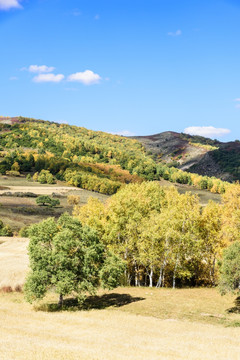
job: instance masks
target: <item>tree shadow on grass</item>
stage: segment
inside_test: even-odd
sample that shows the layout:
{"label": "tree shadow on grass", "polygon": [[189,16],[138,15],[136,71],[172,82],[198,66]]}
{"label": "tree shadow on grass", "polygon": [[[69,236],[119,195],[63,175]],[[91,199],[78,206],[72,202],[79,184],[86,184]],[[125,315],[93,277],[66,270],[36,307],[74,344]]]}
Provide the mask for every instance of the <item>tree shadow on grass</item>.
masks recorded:
{"label": "tree shadow on grass", "polygon": [[128,294],[124,294],[112,293],[110,294],[105,294],[101,296],[88,296],[83,302],[79,302],[77,298],[68,298],[63,300],[63,304],[62,306],[56,303],[47,303],[39,304],[33,308],[37,311],[55,312],[62,311],[75,311],[86,310],[84,311],[95,309],[105,309],[111,307],[118,308],[131,303],[140,301],[145,300],[145,298],[139,297],[133,297]]}
{"label": "tree shadow on grass", "polygon": [[240,314],[240,296],[238,296],[235,300],[234,302],[235,306],[226,310],[228,311],[226,312],[231,313]]}

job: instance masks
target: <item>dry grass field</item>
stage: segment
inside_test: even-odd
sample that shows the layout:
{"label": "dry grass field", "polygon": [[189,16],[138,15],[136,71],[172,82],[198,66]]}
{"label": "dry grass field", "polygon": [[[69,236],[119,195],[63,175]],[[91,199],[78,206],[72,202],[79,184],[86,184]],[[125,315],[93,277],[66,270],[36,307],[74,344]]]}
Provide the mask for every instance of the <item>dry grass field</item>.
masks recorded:
{"label": "dry grass field", "polygon": [[[56,306],[57,296],[51,293],[41,302],[33,306],[26,303],[22,293],[12,292],[8,293],[0,292],[0,360],[45,360],[49,359],[86,360],[186,360],[240,360],[240,311],[239,302],[234,303],[234,295],[221,296],[216,289],[178,289],[132,288],[117,288],[112,291],[101,291],[94,297],[89,297],[81,308],[70,299],[66,299],[62,310]],[[0,238],[0,271],[2,284],[13,287],[22,282],[27,271],[27,265],[28,261],[26,251],[28,240],[19,238]]]}
{"label": "dry grass field", "polygon": [[[0,176],[0,218],[5,224],[9,225],[15,231],[19,231],[19,229],[27,225],[31,225],[33,223],[37,223],[51,216],[58,217],[67,210],[70,214],[72,211],[72,206],[67,205],[67,195],[80,195],[80,205],[85,205],[89,197],[95,197],[104,202],[109,196],[69,186],[63,182],[58,182],[52,185],[35,183],[37,182],[28,181],[23,177],[15,177]],[[36,199],[31,197],[20,197],[14,195],[14,193],[25,193],[30,192],[39,195],[50,195],[55,194],[59,197],[60,203],[59,207],[50,209],[46,207],[40,207],[36,205]],[[4,196],[5,192],[10,192],[13,196]]]}
{"label": "dry grass field", "polygon": [[212,193],[211,192],[206,190],[202,190],[195,188],[195,187],[184,184],[174,184],[168,181],[162,179],[159,182],[161,186],[172,186],[176,187],[179,193],[182,194],[187,193],[185,192],[190,192],[193,194],[198,196],[200,200],[200,203],[202,206],[207,205],[208,201],[211,200],[215,202],[220,203],[221,201],[221,195]]}
{"label": "dry grass field", "polygon": [[[216,289],[181,289],[119,288],[112,291],[99,291],[95,297],[89,297],[80,308],[71,298],[65,299],[63,310],[58,308],[56,295],[51,293],[42,301],[33,306],[26,303],[23,294],[18,292],[6,292],[6,287],[14,289],[23,285],[28,268],[27,244],[29,239],[19,238],[2,238],[0,240],[0,289],[5,288],[5,292],[0,290],[0,360],[104,360],[234,360],[240,360],[240,300],[233,295],[221,296]],[[1,196],[0,217],[4,222],[19,228],[24,225],[40,221],[48,216],[46,207],[36,207],[34,198]],[[35,192],[40,194],[62,193],[61,208],[49,210],[54,212],[52,216],[56,216],[62,212],[71,210],[67,203],[67,194],[80,194],[80,204],[86,203],[89,196],[95,196],[104,201],[109,197],[87,191],[63,186],[63,184],[47,185],[40,185],[21,179],[8,179],[0,180],[0,186],[9,187],[6,191]],[[42,208],[39,214],[28,214],[23,211]]]}
{"label": "dry grass field", "polygon": [[24,302],[22,294],[0,294],[0,324],[1,329],[0,344],[0,360],[43,360],[47,359],[88,360],[169,360],[239,360],[240,350],[240,328],[228,328],[173,318],[161,319],[154,317],[154,310],[152,316],[140,315],[127,311],[127,305],[120,307],[112,307],[104,309],[72,312],[68,311],[54,312],[35,311],[32,307]]}
{"label": "dry grass field", "polygon": [[18,238],[0,237],[0,288],[10,286],[14,289],[17,285],[22,286],[24,283],[25,279],[28,268],[28,257],[27,252],[28,238]]}

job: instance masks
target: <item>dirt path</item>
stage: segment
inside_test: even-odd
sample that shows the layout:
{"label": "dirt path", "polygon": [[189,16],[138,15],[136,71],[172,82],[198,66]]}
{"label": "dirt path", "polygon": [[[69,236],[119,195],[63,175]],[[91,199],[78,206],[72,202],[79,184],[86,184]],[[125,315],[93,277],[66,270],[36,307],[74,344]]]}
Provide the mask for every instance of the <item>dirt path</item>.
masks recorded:
{"label": "dirt path", "polygon": [[51,195],[53,192],[62,194],[63,195],[69,192],[70,191],[81,191],[81,189],[75,187],[63,186],[28,186],[8,186],[8,189],[6,190],[0,190],[0,194],[3,194],[7,192],[13,192],[11,193],[22,192],[31,192],[35,194],[44,195]]}

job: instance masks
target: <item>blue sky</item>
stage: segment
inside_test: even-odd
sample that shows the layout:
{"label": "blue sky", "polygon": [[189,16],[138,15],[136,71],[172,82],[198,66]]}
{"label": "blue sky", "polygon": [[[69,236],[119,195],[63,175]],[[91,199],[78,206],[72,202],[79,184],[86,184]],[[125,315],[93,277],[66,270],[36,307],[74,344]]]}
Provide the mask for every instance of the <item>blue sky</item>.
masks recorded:
{"label": "blue sky", "polygon": [[0,0],[0,36],[1,40],[0,71],[0,115],[14,116],[19,115],[73,124],[91,129],[125,134],[146,135],[169,130],[174,131],[187,131],[228,141],[240,138],[240,2],[235,0],[53,0]]}

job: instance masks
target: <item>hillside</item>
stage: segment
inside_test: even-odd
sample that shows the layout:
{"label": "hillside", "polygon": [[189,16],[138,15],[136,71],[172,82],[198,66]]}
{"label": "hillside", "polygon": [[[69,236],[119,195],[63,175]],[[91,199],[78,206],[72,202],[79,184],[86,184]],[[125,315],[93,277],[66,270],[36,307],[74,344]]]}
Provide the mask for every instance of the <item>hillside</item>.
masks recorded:
{"label": "hillside", "polygon": [[240,143],[239,141],[224,143],[219,141],[206,138],[199,136],[193,136],[186,134],[169,131],[154,135],[148,136],[136,136],[132,138],[141,142],[149,152],[153,154],[156,160],[169,164],[183,170],[185,170],[205,176],[213,176],[228,181],[240,180],[240,173],[239,169],[240,165]]}
{"label": "hillside", "polygon": [[[57,180],[65,181],[70,185],[105,194],[111,195],[117,192],[124,184],[164,179],[171,182],[194,186],[198,189],[210,191],[214,193],[223,193],[230,184],[217,179],[232,181],[238,178],[238,169],[234,166],[238,159],[239,143],[232,143],[231,147],[225,147],[218,141],[171,132],[167,132],[152,136],[129,138],[70,125],[19,117],[9,118],[3,116],[0,120],[0,174],[14,176],[20,175],[33,176],[34,181],[52,183]],[[210,178],[205,176],[215,176]]]}

